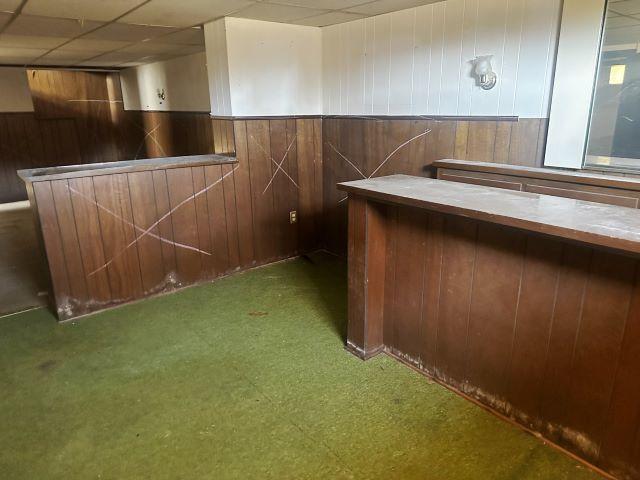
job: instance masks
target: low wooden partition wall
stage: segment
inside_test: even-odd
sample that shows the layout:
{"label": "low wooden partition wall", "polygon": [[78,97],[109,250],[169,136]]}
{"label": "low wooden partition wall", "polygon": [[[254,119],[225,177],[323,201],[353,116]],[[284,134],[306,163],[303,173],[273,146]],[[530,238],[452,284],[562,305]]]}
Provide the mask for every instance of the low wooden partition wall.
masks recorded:
{"label": "low wooden partition wall", "polygon": [[[320,119],[239,120],[234,122],[236,158],[212,155],[142,160],[22,171],[44,240],[58,317],[65,320],[155,294],[215,278],[225,274],[286,258],[317,248],[322,225]],[[291,211],[297,212],[297,222],[291,223]]]}
{"label": "low wooden partition wall", "polygon": [[348,348],[363,359],[383,351],[477,402],[517,422],[598,467],[621,478],[640,479],[640,211],[591,203],[577,204],[574,200],[407,176],[394,176],[342,184],[340,188],[349,193],[349,311]]}

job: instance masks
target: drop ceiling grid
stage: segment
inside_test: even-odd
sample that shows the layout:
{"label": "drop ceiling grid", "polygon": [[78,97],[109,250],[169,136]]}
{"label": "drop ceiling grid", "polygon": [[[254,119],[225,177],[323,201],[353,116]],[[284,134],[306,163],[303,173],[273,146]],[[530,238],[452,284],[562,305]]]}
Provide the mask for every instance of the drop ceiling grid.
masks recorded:
{"label": "drop ceiling grid", "polygon": [[95,0],[90,2],[83,0],[0,0],[0,64],[117,67],[132,66],[194,53],[205,50],[201,25],[228,16],[313,26],[325,26],[439,1],[434,0],[190,0],[184,3],[173,0]]}

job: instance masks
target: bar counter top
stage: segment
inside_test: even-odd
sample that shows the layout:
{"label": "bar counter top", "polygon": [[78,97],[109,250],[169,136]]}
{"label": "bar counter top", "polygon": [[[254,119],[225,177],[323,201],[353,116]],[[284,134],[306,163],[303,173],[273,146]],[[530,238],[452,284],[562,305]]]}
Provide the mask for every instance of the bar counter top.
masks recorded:
{"label": "bar counter top", "polygon": [[142,171],[211,165],[233,164],[238,162],[235,157],[212,154],[155,158],[100,163],[96,163],[18,170],[18,175],[26,182],[44,181],[102,175]]}
{"label": "bar counter top", "polygon": [[433,162],[432,167],[443,169],[489,173],[509,176],[524,177],[589,185],[640,191],[640,179],[616,175],[609,175],[587,171],[579,171],[545,167],[532,167],[463,160],[444,159]]}
{"label": "bar counter top", "polygon": [[339,183],[337,188],[351,194],[387,203],[416,207],[512,227],[634,254],[640,254],[640,210],[533,193],[513,191],[489,187],[403,175],[394,175],[363,180]]}

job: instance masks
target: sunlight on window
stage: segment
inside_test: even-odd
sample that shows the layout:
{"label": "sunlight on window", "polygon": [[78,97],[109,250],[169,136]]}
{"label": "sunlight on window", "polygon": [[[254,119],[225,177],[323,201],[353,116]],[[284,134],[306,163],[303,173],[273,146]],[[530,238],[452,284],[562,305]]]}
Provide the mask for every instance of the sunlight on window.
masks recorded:
{"label": "sunlight on window", "polygon": [[609,83],[611,85],[623,85],[624,81],[626,69],[626,65],[612,65],[610,70]]}

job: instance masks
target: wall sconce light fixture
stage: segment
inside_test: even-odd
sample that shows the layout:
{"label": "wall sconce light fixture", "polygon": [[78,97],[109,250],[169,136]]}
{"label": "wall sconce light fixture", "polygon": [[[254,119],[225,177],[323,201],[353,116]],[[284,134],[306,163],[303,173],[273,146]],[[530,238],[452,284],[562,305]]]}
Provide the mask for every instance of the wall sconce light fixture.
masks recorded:
{"label": "wall sconce light fixture", "polygon": [[491,63],[492,55],[488,55],[484,56],[478,56],[472,61],[473,65],[473,70],[478,86],[485,90],[490,90],[494,88],[497,82],[497,74],[493,71]]}

